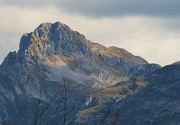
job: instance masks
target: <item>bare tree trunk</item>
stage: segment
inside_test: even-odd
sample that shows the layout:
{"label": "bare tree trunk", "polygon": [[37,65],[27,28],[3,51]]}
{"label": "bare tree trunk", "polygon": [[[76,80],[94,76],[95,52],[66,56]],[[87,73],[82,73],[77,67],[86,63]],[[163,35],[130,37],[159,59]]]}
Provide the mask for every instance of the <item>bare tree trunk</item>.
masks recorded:
{"label": "bare tree trunk", "polygon": [[99,125],[103,124],[103,123],[111,113],[111,111],[109,111],[103,116],[105,117],[101,117],[103,118],[96,122],[98,123],[95,125]]}
{"label": "bare tree trunk", "polygon": [[[47,109],[48,109],[55,99],[57,94],[55,94],[46,107],[45,106],[43,110],[42,108],[42,110],[39,114],[39,109],[37,109],[37,113],[36,113],[34,121],[34,125],[36,125],[38,120],[40,119]],[[39,107],[38,105],[37,107]],[[40,103],[39,102],[39,104],[40,104]]]}
{"label": "bare tree trunk", "polygon": [[[40,103],[41,103],[42,93],[42,89],[40,85],[40,96],[38,100],[38,102],[36,108],[36,113],[35,114],[34,121],[33,125],[37,125],[37,123],[41,118],[42,116],[45,112],[50,106],[53,102],[55,99],[57,95],[57,94],[56,92],[52,98],[51,97],[49,104],[48,102],[47,106],[46,106],[41,110],[43,111],[39,111]],[[42,79],[41,82],[42,84]]]}
{"label": "bare tree trunk", "polygon": [[[63,90],[64,89],[62,97],[63,101],[64,108],[64,112],[63,125],[66,125],[66,121],[67,111],[67,99],[66,86],[66,82],[64,76],[63,77],[63,88],[64,86]],[[63,75],[63,74],[62,73],[62,75]]]}
{"label": "bare tree trunk", "polygon": [[41,99],[41,91],[42,91],[40,87],[40,96],[38,100],[37,106],[36,107],[36,111],[34,119],[34,124],[32,125],[36,125],[38,120],[39,107]]}
{"label": "bare tree trunk", "polygon": [[119,111],[112,124],[113,125],[120,125],[120,120],[119,122],[120,118],[120,113]]}

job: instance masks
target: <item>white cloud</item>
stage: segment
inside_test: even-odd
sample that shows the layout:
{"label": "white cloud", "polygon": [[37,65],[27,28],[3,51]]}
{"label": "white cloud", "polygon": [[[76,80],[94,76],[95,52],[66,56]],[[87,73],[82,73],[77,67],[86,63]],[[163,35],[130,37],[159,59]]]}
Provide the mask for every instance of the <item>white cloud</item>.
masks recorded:
{"label": "white cloud", "polygon": [[38,9],[36,8],[31,9],[31,8],[26,9],[15,6],[6,5],[0,4],[0,30],[0,61],[6,56],[9,51],[13,51],[18,49],[19,43],[20,38],[24,33],[33,31],[40,23],[47,22],[53,22],[60,21],[68,25],[73,29],[78,31],[82,33],[89,39],[94,42],[97,42],[106,46],[112,46],[112,45],[124,48],[128,50],[134,54],[141,56],[146,59],[150,62],[158,63],[162,65],[168,64],[180,60],[180,55],[179,57],[180,49],[180,35],[179,37],[180,30],[176,27],[180,27],[178,18],[172,19],[166,19],[141,16],[142,17],[130,17],[132,16],[113,18],[101,18],[96,19],[79,15],[68,14],[65,12],[52,6],[47,7]]}
{"label": "white cloud", "polygon": [[37,8],[46,7],[50,5],[56,6],[56,7],[64,10],[67,12],[75,14],[79,14],[87,16],[99,18],[108,17],[118,17],[130,15],[146,15],[150,16],[169,17],[179,17],[180,15],[180,10],[179,6],[180,2],[179,0],[145,0],[147,1],[141,0],[91,0],[87,1],[83,0],[31,0],[27,1],[23,0],[1,0],[0,2],[4,4],[22,7],[27,8]]}

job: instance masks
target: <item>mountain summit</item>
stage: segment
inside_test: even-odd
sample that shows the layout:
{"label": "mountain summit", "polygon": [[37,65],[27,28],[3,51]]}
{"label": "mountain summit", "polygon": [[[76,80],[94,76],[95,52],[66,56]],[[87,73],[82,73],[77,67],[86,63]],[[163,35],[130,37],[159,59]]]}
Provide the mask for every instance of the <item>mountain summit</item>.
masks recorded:
{"label": "mountain summit", "polygon": [[[23,58],[25,62],[23,63],[37,67],[40,69],[45,69],[49,72],[44,72],[49,79],[54,80],[60,80],[61,72],[67,72],[64,73],[65,77],[72,79],[80,83],[90,83],[95,86],[99,87],[103,87],[111,85],[117,83],[117,81],[121,81],[126,80],[132,77],[137,74],[144,75],[160,67],[157,65],[153,65],[149,66],[148,62],[139,56],[135,56],[129,52],[124,49],[115,47],[110,47],[108,48],[99,44],[91,42],[85,38],[85,36],[76,31],[71,30],[68,26],[59,22],[54,23],[44,23],[37,27],[33,32],[25,34],[21,38],[19,50],[17,54],[18,58]],[[137,72],[133,73],[135,68]]]}
{"label": "mountain summit", "polygon": [[[44,23],[38,26],[33,32],[24,34],[21,39],[18,52],[10,52],[0,67],[0,92],[4,93],[0,99],[1,102],[0,107],[1,114],[0,115],[0,121],[8,120],[10,124],[25,124],[29,125],[32,124],[33,118],[37,111],[37,102],[41,102],[40,109],[46,106],[54,96],[56,93],[60,94],[66,86],[68,98],[68,106],[71,107],[77,106],[68,116],[77,122],[73,124],[83,124],[87,122],[81,120],[81,116],[87,116],[81,114],[87,114],[87,110],[92,107],[96,107],[94,111],[98,106],[98,110],[104,107],[110,99],[118,99],[115,101],[119,102],[122,98],[118,101],[121,95],[111,96],[115,94],[113,89],[120,91],[119,92],[123,90],[125,94],[129,95],[137,93],[142,88],[139,82],[135,87],[134,90],[126,92],[125,88],[132,87],[137,82],[129,82],[136,78],[143,80],[145,77],[161,68],[158,64],[150,64],[143,58],[134,55],[122,48],[118,48],[113,46],[107,47],[90,41],[85,38],[85,36],[76,31],[74,31],[64,24],[59,22],[54,23]],[[62,113],[63,109],[63,105],[62,100],[56,97],[52,107],[48,109],[46,117],[51,117],[51,125],[59,123],[58,119],[63,117]],[[42,118],[37,124],[44,124]],[[123,86],[126,81],[128,86]],[[105,91],[105,95],[99,96]],[[122,96],[127,97],[123,93]],[[81,121],[77,121],[79,117]]]}
{"label": "mountain summit", "polygon": [[122,58],[132,62],[134,62],[138,64],[148,64],[148,62],[140,57],[136,56],[133,55],[124,49],[119,48],[115,47],[111,47],[107,48],[99,44],[95,43],[92,42],[86,39],[85,36],[76,31],[71,30],[68,26],[62,23],[58,22],[52,24],[50,23],[44,23],[39,26],[32,32],[24,35],[21,39],[20,45],[18,53],[20,55],[31,56],[35,56],[54,55],[63,55],[69,57],[78,58],[82,57],[89,58],[100,55],[105,56],[105,55],[111,57]]}

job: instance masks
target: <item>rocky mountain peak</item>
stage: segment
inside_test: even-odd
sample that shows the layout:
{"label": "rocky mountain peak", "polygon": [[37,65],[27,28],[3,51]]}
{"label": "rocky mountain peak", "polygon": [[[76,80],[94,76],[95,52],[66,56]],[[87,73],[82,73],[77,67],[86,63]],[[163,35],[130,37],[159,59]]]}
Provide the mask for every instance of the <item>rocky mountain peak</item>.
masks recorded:
{"label": "rocky mountain peak", "polygon": [[64,24],[60,22],[56,22],[54,23],[43,23],[38,26],[33,32],[24,34],[21,39],[18,54],[25,57],[30,61],[35,58],[39,59],[40,58],[47,55],[60,55],[68,57],[79,58],[83,57],[90,58],[97,56],[108,58],[113,58],[120,59],[120,58],[139,64],[148,64],[148,62],[142,58],[138,56],[135,56],[124,49],[116,47],[110,47],[108,48],[102,45],[95,43],[92,42],[86,39],[85,36],[76,31],[73,31],[71,28]]}
{"label": "rocky mountain peak", "polygon": [[[66,78],[71,79],[79,83],[90,83],[95,86],[101,87],[105,87],[114,84],[118,81],[122,81],[138,75],[144,75],[159,68],[160,67],[154,66],[149,66],[148,62],[142,58],[134,55],[124,49],[116,47],[106,47],[97,43],[94,43],[86,39],[83,35],[78,32],[71,29],[66,25],[60,22],[53,23],[43,23],[38,26],[33,32],[24,34],[21,39],[18,53],[10,53],[7,57],[3,63],[3,68],[9,67],[10,62],[15,62],[10,69],[19,69],[23,68],[23,72],[27,72],[27,74],[30,70],[34,73],[37,68],[40,71],[44,72],[48,79],[55,81],[60,81],[62,77],[61,73],[67,71],[63,74]],[[11,61],[12,58],[16,61]],[[14,68],[13,65],[17,66]]]}
{"label": "rocky mountain peak", "polygon": [[[37,106],[36,102],[40,99],[41,107],[46,107],[47,103],[49,103],[51,98],[58,92],[58,95],[67,88],[68,102],[68,107],[72,107],[73,110],[69,116],[76,120],[80,118],[84,125],[83,120],[79,117],[83,112],[87,114],[87,121],[97,121],[95,120],[88,120],[88,111],[93,112],[94,108],[96,113],[97,112],[101,111],[104,106],[111,107],[113,112],[119,110],[117,109],[120,105],[119,102],[128,96],[136,94],[147,85],[146,77],[152,76],[155,80],[159,77],[164,78],[169,75],[176,76],[180,66],[172,66],[166,69],[160,70],[161,66],[154,64],[150,64],[145,60],[138,56],[136,56],[124,49],[116,47],[106,47],[97,43],[94,43],[88,40],[80,33],[71,29],[66,25],[57,21],[56,23],[43,23],[36,28],[33,32],[24,34],[21,39],[18,53],[16,52],[10,52],[0,67],[0,92],[6,92],[6,95],[0,97],[0,122],[8,120],[9,124],[22,124],[31,125],[33,120],[35,111]],[[50,124],[57,124],[62,116],[63,109],[62,98],[57,97],[47,112],[49,112],[48,116],[53,116]],[[44,121],[40,122],[36,125],[44,124]],[[171,80],[179,80],[177,76],[176,78]],[[74,105],[78,105],[78,107],[74,109]],[[165,71],[171,73],[163,74]],[[21,113],[26,110],[25,114]],[[175,73],[173,69],[177,69]]]}
{"label": "rocky mountain peak", "polygon": [[[64,46],[66,46],[66,44],[71,44],[71,46],[73,45],[72,42],[77,43],[86,38],[83,35],[76,31],[71,30],[68,26],[64,24],[59,22],[54,22],[56,23],[43,23],[38,26],[34,31],[35,32],[28,33],[23,35],[20,42],[20,45],[18,53],[19,54],[23,56],[28,56],[26,55],[33,56],[33,55],[38,56],[47,55],[58,54],[62,55],[62,50]],[[59,50],[60,48],[61,50]]]}

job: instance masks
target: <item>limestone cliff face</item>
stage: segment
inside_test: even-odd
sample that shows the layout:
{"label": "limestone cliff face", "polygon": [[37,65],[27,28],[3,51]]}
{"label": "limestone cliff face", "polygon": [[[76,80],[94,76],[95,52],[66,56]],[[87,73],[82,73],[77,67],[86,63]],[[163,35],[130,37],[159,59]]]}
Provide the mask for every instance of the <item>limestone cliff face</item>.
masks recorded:
{"label": "limestone cliff face", "polygon": [[[56,92],[64,90],[63,89],[62,77],[66,80],[69,99],[72,106],[77,104],[77,99],[80,103],[79,106],[71,115],[74,119],[77,112],[92,105],[86,105],[86,96],[100,89],[114,85],[119,82],[130,80],[132,78],[146,75],[160,68],[160,66],[155,64],[148,64],[148,62],[142,58],[134,55],[122,48],[112,47],[107,48],[102,45],[92,42],[86,39],[85,36],[76,31],[74,31],[64,24],[59,22],[55,23],[44,23],[37,27],[33,32],[25,34],[21,38],[18,52],[10,52],[0,67],[0,92],[5,93],[0,98],[1,103],[0,106],[0,121],[5,120],[9,120],[10,124],[16,123],[17,124],[32,124],[32,119],[37,101],[37,99],[41,97],[42,105],[46,105]],[[62,111],[62,102],[57,98],[51,111],[54,111],[55,115],[51,113],[53,117],[63,117],[58,113]],[[22,115],[23,110],[22,107],[26,107],[27,113]],[[40,90],[42,91],[43,97],[40,96]],[[55,124],[58,119],[53,121]],[[93,104],[96,104],[96,98],[95,101]],[[39,124],[42,124],[41,120]]]}
{"label": "limestone cliff face", "polygon": [[[96,43],[94,43],[86,39],[85,36],[76,31],[71,30],[68,26],[60,22],[52,23],[44,23],[39,26],[32,33],[24,34],[21,39],[18,54],[20,57],[24,57],[27,63],[35,65],[39,64],[44,68],[50,69],[53,73],[57,71],[56,76],[58,77],[60,74],[62,65],[65,67],[69,74],[77,74],[77,76],[69,76],[70,78],[83,76],[84,78],[81,77],[81,79],[91,81],[92,85],[94,85],[98,87],[102,87],[107,86],[114,84],[118,81],[128,80],[133,75],[131,71],[136,67],[136,70],[138,70],[137,66],[138,67],[145,64],[149,63],[141,57],[135,56],[124,49],[119,48],[115,47],[110,47],[108,48]],[[153,67],[148,67],[147,70],[145,65],[143,70],[146,70],[148,73],[149,69],[154,70],[160,66]],[[52,70],[52,67],[57,68]]]}

